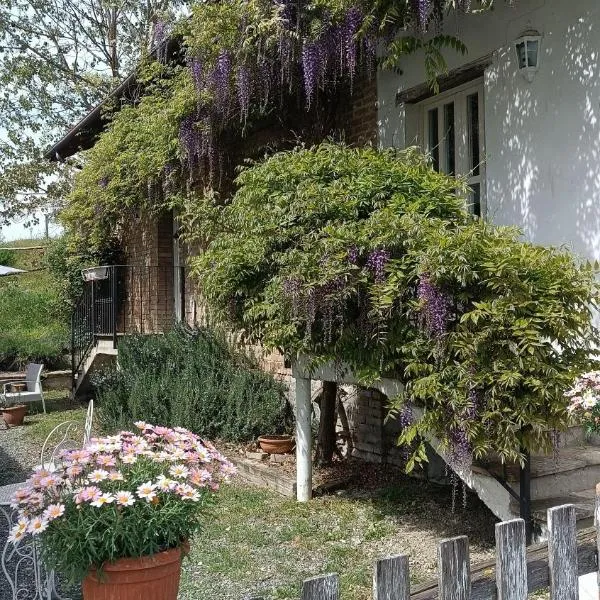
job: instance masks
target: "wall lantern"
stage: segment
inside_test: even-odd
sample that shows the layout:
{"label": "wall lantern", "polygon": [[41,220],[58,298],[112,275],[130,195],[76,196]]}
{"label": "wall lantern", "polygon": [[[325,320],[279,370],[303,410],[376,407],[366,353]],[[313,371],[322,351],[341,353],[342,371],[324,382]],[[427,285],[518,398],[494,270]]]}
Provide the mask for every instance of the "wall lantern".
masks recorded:
{"label": "wall lantern", "polygon": [[109,268],[108,266],[100,266],[82,270],[82,276],[85,282],[90,282],[100,280],[104,280],[108,278]]}
{"label": "wall lantern", "polygon": [[527,81],[532,82],[539,67],[540,58],[541,34],[534,30],[527,30],[519,38],[515,40],[515,45],[519,70],[520,72]]}

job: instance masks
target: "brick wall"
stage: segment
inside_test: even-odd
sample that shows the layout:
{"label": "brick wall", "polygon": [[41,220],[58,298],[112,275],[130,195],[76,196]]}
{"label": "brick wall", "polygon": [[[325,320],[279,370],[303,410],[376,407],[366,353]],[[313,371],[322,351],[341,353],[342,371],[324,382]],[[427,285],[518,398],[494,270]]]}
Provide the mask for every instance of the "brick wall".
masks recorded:
{"label": "brick wall", "polygon": [[142,215],[130,221],[123,235],[123,248],[126,264],[120,269],[119,286],[121,297],[121,309],[119,315],[119,330],[126,332],[161,332],[170,328],[174,319],[174,301],[173,228],[172,213],[166,212],[159,216]]}
{"label": "brick wall", "polygon": [[338,128],[343,132],[343,136],[346,142],[352,145],[376,144],[378,132],[377,117],[377,87],[375,75],[363,72],[356,75],[351,91],[347,90],[343,93],[337,118],[338,122]]}

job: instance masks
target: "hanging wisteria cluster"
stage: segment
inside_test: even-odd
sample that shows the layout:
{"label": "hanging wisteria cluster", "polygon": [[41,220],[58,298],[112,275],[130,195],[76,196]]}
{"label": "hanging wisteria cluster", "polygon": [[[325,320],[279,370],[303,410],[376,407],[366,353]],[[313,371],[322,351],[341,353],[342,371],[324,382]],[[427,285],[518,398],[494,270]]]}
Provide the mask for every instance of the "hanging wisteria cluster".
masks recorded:
{"label": "hanging wisteria cluster", "polygon": [[182,119],[179,138],[183,152],[183,163],[190,174],[203,165],[202,160],[207,158],[213,168],[218,152],[218,133],[232,126],[236,121],[245,123],[254,111],[262,112],[285,95],[301,88],[304,106],[308,110],[318,105],[319,93],[330,90],[343,80],[352,82],[362,63],[369,69],[375,63],[376,39],[374,34],[358,36],[365,15],[362,8],[356,5],[320,21],[316,33],[312,33],[314,19],[301,3],[294,3],[289,0],[278,0],[263,4],[262,23],[273,22],[261,39],[256,39],[256,15],[252,15],[239,2],[238,23],[225,25],[233,32],[231,40],[219,47],[218,41],[206,48],[190,47],[187,64],[198,98],[198,106]]}
{"label": "hanging wisteria cluster", "polygon": [[418,300],[421,302],[421,326],[432,339],[440,340],[446,332],[450,314],[451,302],[447,294],[431,280],[428,274],[425,273],[420,276],[417,293]]}

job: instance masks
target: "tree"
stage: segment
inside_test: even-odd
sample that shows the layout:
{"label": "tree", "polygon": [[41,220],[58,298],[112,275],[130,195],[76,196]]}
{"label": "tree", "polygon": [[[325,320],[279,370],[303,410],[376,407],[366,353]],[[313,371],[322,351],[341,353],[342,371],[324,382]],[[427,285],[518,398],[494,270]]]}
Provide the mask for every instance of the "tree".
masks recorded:
{"label": "tree", "polygon": [[165,23],[172,19],[174,12],[183,4],[183,0],[147,0],[143,3],[132,0],[0,0],[0,133],[0,224],[24,212],[32,212],[43,206],[51,205],[61,199],[69,185],[71,167],[43,160],[43,153],[52,142],[93,107],[131,71],[153,42],[164,36]]}
{"label": "tree", "polygon": [[[599,336],[591,315],[599,299],[594,265],[583,264],[567,250],[537,246],[524,241],[517,229],[491,225],[470,215],[464,208],[464,182],[435,171],[414,149],[398,152],[323,143],[313,148],[282,152],[240,170],[236,191],[229,203],[221,207],[205,196],[190,202],[182,222],[189,238],[205,249],[190,264],[204,298],[217,316],[249,339],[283,351],[292,359],[299,354],[310,358],[309,367],[331,362],[341,369],[347,364],[365,386],[384,376],[402,379],[406,389],[394,404],[403,428],[400,441],[411,450],[407,470],[426,459],[424,440],[433,436],[443,442],[451,465],[467,467],[472,459],[496,454],[507,461],[523,459],[522,451],[550,450],[554,432],[570,424],[565,393],[576,376],[598,364],[593,343]],[[325,416],[331,418],[332,403],[321,404]],[[411,412],[412,404],[425,410]]]}

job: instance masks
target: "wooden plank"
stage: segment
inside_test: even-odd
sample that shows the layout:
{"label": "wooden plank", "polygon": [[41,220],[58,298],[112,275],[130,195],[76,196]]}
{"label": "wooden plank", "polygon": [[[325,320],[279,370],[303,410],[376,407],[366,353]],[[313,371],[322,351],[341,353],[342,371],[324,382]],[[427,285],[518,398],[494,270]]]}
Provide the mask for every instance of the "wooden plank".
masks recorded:
{"label": "wooden plank", "polygon": [[373,600],[409,600],[410,594],[409,559],[408,555],[398,555],[379,560],[375,564],[373,583]]}
{"label": "wooden plank", "polygon": [[[472,81],[483,76],[485,71],[493,62],[493,55],[489,54],[475,61],[466,64],[456,69],[452,70],[445,75],[438,77],[439,92],[443,92]],[[424,83],[397,93],[396,98],[396,106],[407,103],[417,103],[434,96],[435,92],[432,89],[429,83]]]}
{"label": "wooden plank", "polygon": [[440,600],[469,600],[470,596],[471,586],[468,539],[465,535],[441,541],[438,548],[438,568],[439,596]]}
{"label": "wooden plank", "polygon": [[576,526],[576,513],[574,505],[565,505],[548,509],[548,527],[549,531],[548,548],[550,579],[550,600],[578,600],[578,580]]}
{"label": "wooden plank", "polygon": [[339,600],[339,578],[337,574],[329,574],[305,580],[303,584],[301,600]]}
{"label": "wooden plank", "polygon": [[496,524],[495,530],[496,548],[496,578],[497,596],[499,600],[525,600],[528,594],[527,589],[527,572],[525,523],[523,519],[516,519]]}
{"label": "wooden plank", "polygon": [[[549,587],[548,547],[545,543],[530,546],[527,553],[527,569],[528,589],[529,593]],[[496,600],[497,596],[495,575],[496,569],[495,559],[482,562],[472,568],[471,600]],[[585,575],[597,571],[596,561],[597,551],[597,536],[595,528],[589,528],[577,532],[577,554],[578,576]],[[414,587],[411,592],[411,600],[436,600],[438,596],[438,580],[432,580]]]}

